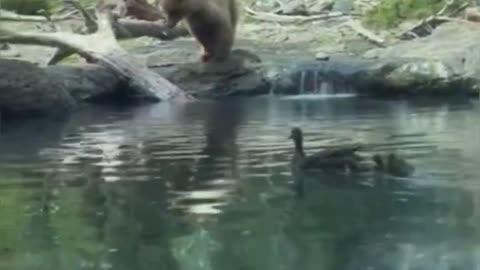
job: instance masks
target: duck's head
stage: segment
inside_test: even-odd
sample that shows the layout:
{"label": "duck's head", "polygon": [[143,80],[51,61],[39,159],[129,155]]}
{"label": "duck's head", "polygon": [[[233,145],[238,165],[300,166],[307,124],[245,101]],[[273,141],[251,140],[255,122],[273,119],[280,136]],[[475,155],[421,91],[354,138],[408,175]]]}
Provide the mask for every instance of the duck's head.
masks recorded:
{"label": "duck's head", "polygon": [[303,134],[301,129],[297,127],[295,127],[291,129],[291,133],[289,137],[289,139],[291,139],[295,141],[302,141],[303,139]]}

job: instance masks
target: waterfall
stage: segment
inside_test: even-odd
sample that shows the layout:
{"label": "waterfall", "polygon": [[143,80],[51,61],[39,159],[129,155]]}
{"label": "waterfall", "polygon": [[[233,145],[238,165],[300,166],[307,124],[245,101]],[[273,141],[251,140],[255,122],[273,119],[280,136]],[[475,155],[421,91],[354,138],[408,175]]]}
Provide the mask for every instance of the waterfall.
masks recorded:
{"label": "waterfall", "polygon": [[298,95],[288,98],[310,98],[314,99],[321,98],[339,98],[354,97],[355,93],[352,86],[344,82],[336,76],[334,75],[329,76],[320,70],[303,70],[299,72],[298,91]]}

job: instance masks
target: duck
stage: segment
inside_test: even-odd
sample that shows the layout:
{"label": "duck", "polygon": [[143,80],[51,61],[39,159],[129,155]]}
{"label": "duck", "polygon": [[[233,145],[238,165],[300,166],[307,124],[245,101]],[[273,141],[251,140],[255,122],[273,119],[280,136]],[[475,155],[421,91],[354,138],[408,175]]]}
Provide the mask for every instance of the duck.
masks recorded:
{"label": "duck", "polygon": [[397,177],[406,177],[410,176],[414,172],[415,168],[404,159],[393,153],[385,155],[376,154],[372,157],[374,164],[374,169],[375,171],[391,175]]}
{"label": "duck", "polygon": [[303,133],[301,129],[295,126],[291,131],[289,139],[293,140],[294,146],[294,153],[291,163],[293,172],[311,170],[327,170],[331,169],[336,170],[357,170],[359,162],[361,161],[361,157],[355,154],[361,148],[360,144],[340,146],[314,153],[308,156],[305,153],[303,145]]}

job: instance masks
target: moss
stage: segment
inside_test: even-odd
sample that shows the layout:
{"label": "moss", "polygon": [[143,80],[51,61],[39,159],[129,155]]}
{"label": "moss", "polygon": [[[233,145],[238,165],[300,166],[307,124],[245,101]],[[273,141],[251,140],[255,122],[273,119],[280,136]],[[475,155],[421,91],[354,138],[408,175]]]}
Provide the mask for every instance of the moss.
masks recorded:
{"label": "moss", "polygon": [[398,26],[402,21],[412,19],[420,19],[431,15],[439,11],[444,5],[444,0],[383,0],[379,5],[367,14],[365,21],[369,26],[377,28],[390,28]]}

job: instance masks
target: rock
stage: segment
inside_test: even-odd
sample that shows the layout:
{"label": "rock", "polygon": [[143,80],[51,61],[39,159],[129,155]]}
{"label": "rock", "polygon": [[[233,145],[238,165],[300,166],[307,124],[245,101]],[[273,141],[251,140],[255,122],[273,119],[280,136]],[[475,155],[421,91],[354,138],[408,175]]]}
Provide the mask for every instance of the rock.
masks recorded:
{"label": "rock", "polygon": [[[401,58],[389,56],[385,58],[383,50],[373,50],[366,54],[371,59],[334,54],[318,53],[315,58],[329,61],[308,60],[296,54],[291,55],[277,52],[271,54],[265,53],[260,54],[262,61],[255,68],[242,72],[215,74],[206,74],[191,72],[187,69],[197,64],[193,53],[187,54],[194,56],[184,63],[186,53],[195,49],[177,43],[177,47],[167,46],[162,46],[162,50],[154,57],[158,62],[171,63],[163,66],[157,65],[150,60],[148,62],[156,67],[157,72],[199,98],[219,98],[238,95],[247,96],[267,94],[292,95],[301,93],[348,94],[355,92],[360,95],[388,96],[451,95],[460,95],[464,96],[479,92],[472,78],[463,78],[455,68],[443,61],[433,59],[416,57]],[[183,55],[175,52],[184,51]],[[394,53],[401,56],[400,52]]]}
{"label": "rock", "polygon": [[21,56],[20,52],[19,52],[13,47],[6,43],[0,43],[0,57],[5,58],[15,58]]}
{"label": "rock", "polygon": [[333,11],[348,12],[352,10],[354,4],[354,0],[335,0],[335,2],[332,8]]}
{"label": "rock", "polygon": [[475,7],[467,7],[465,10],[464,14],[464,18],[469,21],[478,22],[480,22],[480,8],[477,6],[473,6]]}
{"label": "rock", "polygon": [[352,4],[354,10],[361,13],[362,14],[366,14],[375,8],[376,8],[377,5],[381,3],[381,1],[379,0],[354,0]]}
{"label": "rock", "polygon": [[305,0],[305,7],[307,11],[308,14],[318,14],[324,12],[328,10],[331,10],[335,3],[335,1],[333,0]]}
{"label": "rock", "polygon": [[421,59],[415,60],[395,60],[378,62],[353,75],[351,79],[357,91],[364,94],[379,96],[412,96],[427,95],[431,96],[458,95],[467,96],[477,91],[471,80],[463,78],[454,72],[451,68],[436,60],[425,60]]}
{"label": "rock", "polygon": [[253,8],[255,10],[265,12],[273,12],[271,11],[279,8],[279,2],[272,0],[270,1],[253,1],[252,5],[251,3],[251,8]]}
{"label": "rock", "polygon": [[455,23],[446,23],[437,28],[430,36],[410,41],[406,41],[384,49],[377,49],[367,52],[364,56],[368,58],[377,58],[377,65],[371,67],[361,74],[366,78],[370,78],[377,83],[382,82],[381,84],[391,86],[393,91],[398,92],[404,91],[406,93],[424,91],[434,94],[450,92],[450,94],[465,94],[470,93],[478,94],[478,89],[480,85],[480,48],[478,40],[480,40],[480,30],[467,24]]}
{"label": "rock", "polygon": [[66,90],[77,102],[93,101],[98,101],[104,98],[109,98],[117,93],[117,89],[121,86],[121,82],[119,78],[111,72],[105,68],[97,65],[86,64],[81,66],[67,65],[63,65],[49,66],[45,68],[47,75],[52,78],[60,78],[60,80]]}
{"label": "rock", "polygon": [[198,72],[191,69],[199,63],[189,63],[191,64],[172,66],[158,67],[154,69],[155,71],[197,98],[221,98],[231,96],[249,96],[267,94],[269,93],[270,85],[263,77],[261,71],[250,70],[248,69],[222,73],[218,73]]}
{"label": "rock", "polygon": [[75,107],[76,103],[75,101],[66,90],[65,86],[57,79],[50,76],[42,69],[30,63],[21,61],[13,60],[0,59],[0,112],[3,117],[8,116],[31,116],[55,113],[63,113]]}
{"label": "rock", "polygon": [[325,61],[329,60],[330,56],[327,54],[323,52],[319,52],[315,55],[315,59],[321,61]]}
{"label": "rock", "polygon": [[301,0],[286,0],[284,4],[280,13],[282,14],[295,15],[306,15],[307,13],[306,7],[303,1]]}

